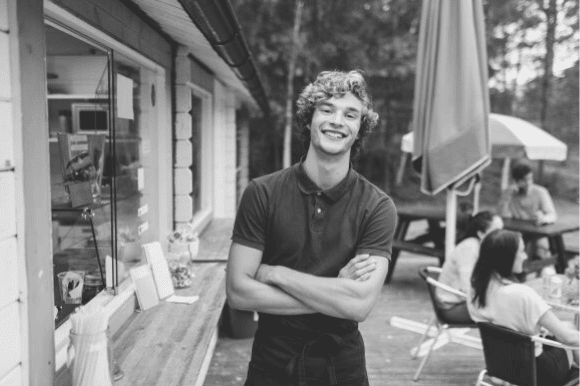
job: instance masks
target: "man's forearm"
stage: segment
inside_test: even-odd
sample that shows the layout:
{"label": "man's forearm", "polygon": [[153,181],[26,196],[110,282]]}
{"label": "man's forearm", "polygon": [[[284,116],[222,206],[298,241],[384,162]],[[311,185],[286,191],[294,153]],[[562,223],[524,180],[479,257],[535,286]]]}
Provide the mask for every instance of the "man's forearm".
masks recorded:
{"label": "man's forearm", "polygon": [[246,283],[244,283],[243,288],[228,289],[228,302],[235,308],[243,310],[248,310],[280,315],[294,315],[314,313],[316,311],[299,300],[278,288],[268,284],[261,283],[253,279],[248,278]]}
{"label": "man's forearm", "polygon": [[370,311],[381,287],[377,287],[377,281],[384,282],[388,265],[386,258],[373,273],[374,279],[362,282],[341,278],[323,278],[300,272],[284,267],[273,267],[272,274],[267,276],[269,281],[316,311],[332,316],[354,320],[364,320]]}
{"label": "man's forearm", "polygon": [[300,301],[279,289],[256,280],[256,274],[262,258],[262,251],[233,242],[231,247],[226,270],[226,289],[228,302],[232,308],[241,310],[256,311],[275,314],[286,315],[313,313],[316,312]]}

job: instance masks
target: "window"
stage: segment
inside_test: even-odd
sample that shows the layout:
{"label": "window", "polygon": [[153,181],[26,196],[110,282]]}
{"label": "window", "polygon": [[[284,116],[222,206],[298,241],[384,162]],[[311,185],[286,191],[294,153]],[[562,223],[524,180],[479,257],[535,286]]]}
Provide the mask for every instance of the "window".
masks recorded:
{"label": "window", "polygon": [[[130,268],[142,262],[141,244],[160,239],[160,163],[160,147],[158,121],[163,103],[158,103],[158,85],[164,83],[155,66],[141,64],[139,60],[77,33],[55,22],[47,21],[46,30],[47,62],[47,99],[49,118],[49,133],[55,305],[58,309],[56,327],[61,326],[78,304],[85,304],[105,288],[111,288],[114,294],[120,282],[126,278]],[[107,277],[107,267],[112,274]]]}
{"label": "window", "polygon": [[212,97],[207,91],[191,83],[186,83],[191,91],[189,95],[190,99],[189,104],[190,108],[187,115],[191,125],[191,131],[178,133],[176,140],[175,188],[175,227],[179,228],[189,222],[200,231],[210,222],[212,214],[212,189],[213,180],[212,176],[213,164],[212,156],[213,136],[211,123]]}

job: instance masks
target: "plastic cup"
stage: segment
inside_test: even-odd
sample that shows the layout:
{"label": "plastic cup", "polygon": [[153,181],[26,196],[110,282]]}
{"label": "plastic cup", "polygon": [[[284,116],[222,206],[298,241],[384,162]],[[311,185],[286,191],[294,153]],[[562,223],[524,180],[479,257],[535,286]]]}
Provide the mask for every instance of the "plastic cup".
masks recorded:
{"label": "plastic cup", "polygon": [[562,278],[556,275],[554,275],[550,277],[550,288],[549,297],[552,299],[561,299],[562,297],[562,292],[563,282]]}
{"label": "plastic cup", "polygon": [[59,285],[61,297],[65,304],[82,304],[82,295],[84,284],[84,278],[85,272],[81,271],[66,271],[57,274]]}

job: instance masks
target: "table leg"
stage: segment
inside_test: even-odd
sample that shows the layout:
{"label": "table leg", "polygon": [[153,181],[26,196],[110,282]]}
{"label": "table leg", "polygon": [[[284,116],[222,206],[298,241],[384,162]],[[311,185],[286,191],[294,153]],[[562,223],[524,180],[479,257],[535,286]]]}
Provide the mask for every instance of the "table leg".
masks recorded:
{"label": "table leg", "polygon": [[565,247],[562,235],[555,235],[549,239],[550,249],[554,248],[553,249],[556,255],[557,260],[556,269],[556,273],[564,273],[567,266],[567,262],[566,258]]}
{"label": "table leg", "polygon": [[[404,240],[410,224],[410,220],[404,219],[399,218],[395,231],[394,238],[396,240]],[[389,265],[389,268],[385,282],[390,283],[400,251],[397,247],[392,249],[391,261]]]}

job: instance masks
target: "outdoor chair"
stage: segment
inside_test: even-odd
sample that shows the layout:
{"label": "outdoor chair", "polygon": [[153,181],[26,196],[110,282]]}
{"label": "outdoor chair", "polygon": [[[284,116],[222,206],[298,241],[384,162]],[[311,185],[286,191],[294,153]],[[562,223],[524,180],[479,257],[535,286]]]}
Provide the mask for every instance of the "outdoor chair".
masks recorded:
{"label": "outdoor chair", "polygon": [[[480,373],[477,380],[476,386],[497,386],[497,381],[490,383],[482,381],[486,375],[512,384],[523,386],[537,386],[536,373],[535,342],[539,342],[543,344],[566,349],[578,350],[578,347],[567,346],[555,341],[537,336],[532,336],[504,327],[488,323],[482,322],[478,324],[482,341],[486,367]],[[567,380],[566,386],[578,385],[578,379],[576,375],[573,379]]]}
{"label": "outdoor chair", "polygon": [[[437,330],[436,334],[426,354],[423,358],[413,378],[414,382],[418,380],[421,372],[429,357],[442,332],[449,334],[449,329],[456,328],[477,328],[476,322],[468,323],[459,323],[447,320],[442,310],[441,305],[436,292],[436,287],[466,299],[468,295],[438,281],[439,276],[442,270],[438,267],[429,266],[421,269],[419,274],[426,282],[435,315],[431,320],[419,342],[412,358],[416,359],[419,353],[419,349],[428,336],[431,328],[433,325]],[[453,341],[452,337],[448,335],[449,341]]]}

